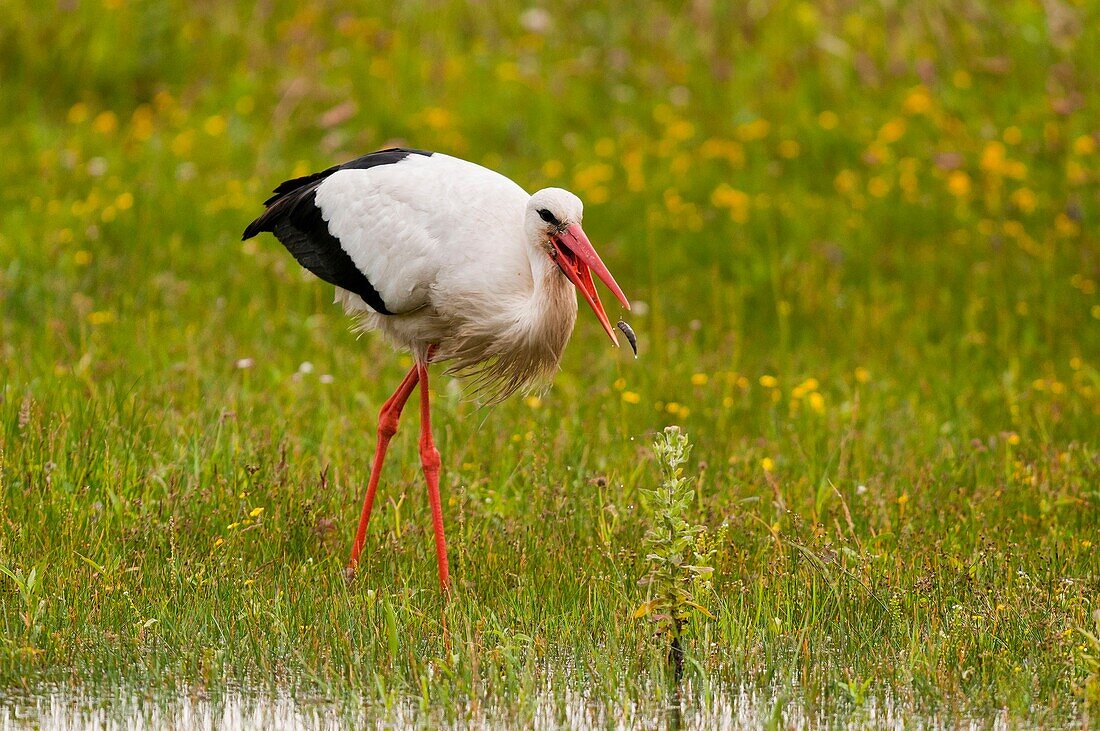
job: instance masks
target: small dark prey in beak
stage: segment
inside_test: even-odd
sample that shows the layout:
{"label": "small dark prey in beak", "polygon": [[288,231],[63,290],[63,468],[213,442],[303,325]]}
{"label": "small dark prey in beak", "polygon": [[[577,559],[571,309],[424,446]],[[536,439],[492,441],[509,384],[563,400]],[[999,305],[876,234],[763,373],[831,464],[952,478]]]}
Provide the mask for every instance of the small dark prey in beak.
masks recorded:
{"label": "small dark prey in beak", "polygon": [[618,340],[615,332],[601,303],[593,281],[593,274],[607,286],[626,309],[630,309],[629,302],[596,252],[580,225],[575,223],[559,228],[550,235],[551,251],[550,255],[564,274],[573,284],[594,312],[601,325],[614,344],[618,346]]}
{"label": "small dark prey in beak", "polygon": [[629,324],[624,319],[619,319],[617,326],[626,336],[636,359],[638,356],[637,339],[635,333]]}

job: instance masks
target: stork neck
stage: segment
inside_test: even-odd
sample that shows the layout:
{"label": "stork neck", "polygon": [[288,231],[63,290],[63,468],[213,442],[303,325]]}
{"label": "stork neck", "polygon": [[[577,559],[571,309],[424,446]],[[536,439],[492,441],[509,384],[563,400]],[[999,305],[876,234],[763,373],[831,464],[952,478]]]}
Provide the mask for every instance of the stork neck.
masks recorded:
{"label": "stork neck", "polygon": [[577,304],[575,289],[559,268],[543,250],[533,249],[530,255],[533,280],[533,289],[529,304],[529,313],[532,329],[548,339],[559,355],[565,344],[576,320]]}
{"label": "stork neck", "polygon": [[553,304],[557,300],[567,297],[575,301],[574,288],[552,259],[543,251],[537,250],[530,256],[531,262],[534,287],[533,291],[532,302],[536,306]]}

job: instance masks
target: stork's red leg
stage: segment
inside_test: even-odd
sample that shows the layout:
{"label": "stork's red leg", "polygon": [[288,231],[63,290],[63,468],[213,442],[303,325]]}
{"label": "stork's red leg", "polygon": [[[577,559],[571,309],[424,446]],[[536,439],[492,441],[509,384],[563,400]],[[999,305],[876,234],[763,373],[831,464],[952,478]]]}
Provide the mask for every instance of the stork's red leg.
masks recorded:
{"label": "stork's red leg", "polygon": [[352,549],[348,568],[353,571],[359,563],[359,558],[365,542],[365,536],[382,468],[389,442],[396,432],[401,412],[417,383],[418,377],[418,366],[414,365],[393,394],[384,404],[380,411],[377,438],[377,446],[359,523]]}
{"label": "stork's red leg", "polygon": [[[421,415],[420,454],[427,485],[433,525],[439,577],[441,588],[445,594],[450,587],[448,562],[439,489],[440,456],[433,439],[430,421],[430,406],[427,364],[418,362],[420,390]],[[431,349],[427,355],[430,360]]]}

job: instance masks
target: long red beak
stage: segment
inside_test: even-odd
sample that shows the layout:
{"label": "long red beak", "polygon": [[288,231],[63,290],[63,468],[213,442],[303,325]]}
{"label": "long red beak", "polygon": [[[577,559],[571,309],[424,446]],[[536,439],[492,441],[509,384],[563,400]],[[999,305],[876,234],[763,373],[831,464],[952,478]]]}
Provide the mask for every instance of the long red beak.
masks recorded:
{"label": "long red beak", "polygon": [[605,330],[617,347],[619,343],[616,334],[600,301],[592,276],[593,272],[612,292],[626,309],[630,310],[630,303],[596,252],[591,243],[579,224],[573,224],[551,238],[556,252],[555,260],[559,267],[580,292],[594,312]]}

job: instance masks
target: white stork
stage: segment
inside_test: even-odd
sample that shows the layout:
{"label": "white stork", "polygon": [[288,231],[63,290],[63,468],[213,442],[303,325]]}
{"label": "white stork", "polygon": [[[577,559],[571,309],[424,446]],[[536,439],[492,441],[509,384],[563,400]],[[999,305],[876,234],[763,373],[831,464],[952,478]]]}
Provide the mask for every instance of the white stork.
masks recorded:
{"label": "white stork", "polygon": [[376,450],[348,569],[357,568],[387,446],[397,430],[399,415],[415,387],[420,384],[421,427],[419,449],[431,507],[440,584],[445,593],[450,585],[438,481],[441,461],[431,433],[427,366],[431,362],[450,362],[449,373],[473,376],[477,386],[497,401],[521,388],[547,383],[555,372],[577,316],[576,287],[615,344],[619,343],[594,287],[593,272],[629,310],[630,304],[581,228],[583,208],[577,196],[560,188],[547,188],[530,195],[509,178],[478,165],[443,154],[411,149],[386,149],[280,185],[265,203],[266,211],[246,228],[243,239],[271,231],[304,268],[336,287],[336,299],[363,329],[379,330],[413,355],[414,365],[380,411]]}

